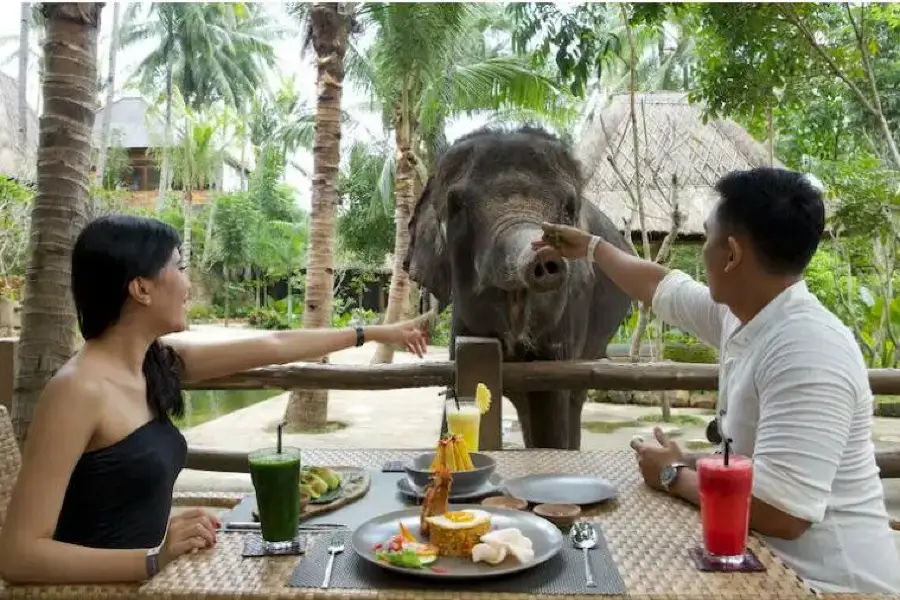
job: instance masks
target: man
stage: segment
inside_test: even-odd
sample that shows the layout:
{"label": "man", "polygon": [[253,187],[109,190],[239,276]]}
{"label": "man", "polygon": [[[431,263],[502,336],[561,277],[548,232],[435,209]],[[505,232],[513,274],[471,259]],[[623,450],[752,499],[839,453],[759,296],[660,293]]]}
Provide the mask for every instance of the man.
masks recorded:
{"label": "man", "polygon": [[[589,258],[632,298],[649,305],[661,319],[689,332],[721,351],[717,423],[722,439],[731,439],[734,453],[754,457],[754,483],[749,526],[813,588],[825,592],[900,593],[900,559],[894,545],[871,438],[873,402],[863,358],[851,332],[809,292],[801,276],[817,248],[824,229],[825,213],[822,195],[804,175],[780,169],[763,168],[730,173],[715,185],[720,199],[705,224],[707,238],[702,251],[709,288],[682,273],[630,255],[577,228],[545,223],[543,237],[534,247],[554,246],[566,259]],[[680,448],[657,428],[654,443],[633,442],[645,484],[698,505],[697,474],[686,462]]]}

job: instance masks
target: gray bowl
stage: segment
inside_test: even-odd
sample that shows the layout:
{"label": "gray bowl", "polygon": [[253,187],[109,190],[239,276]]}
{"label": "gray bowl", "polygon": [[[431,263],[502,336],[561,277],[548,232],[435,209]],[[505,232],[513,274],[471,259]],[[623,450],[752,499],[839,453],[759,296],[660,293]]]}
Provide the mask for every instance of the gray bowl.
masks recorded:
{"label": "gray bowl", "polygon": [[[466,494],[474,492],[486,484],[496,468],[496,461],[486,454],[471,452],[470,457],[476,469],[469,471],[452,472],[451,494]],[[420,455],[404,466],[408,478],[412,486],[422,491],[430,482],[432,474],[430,467],[435,455],[434,451]]]}

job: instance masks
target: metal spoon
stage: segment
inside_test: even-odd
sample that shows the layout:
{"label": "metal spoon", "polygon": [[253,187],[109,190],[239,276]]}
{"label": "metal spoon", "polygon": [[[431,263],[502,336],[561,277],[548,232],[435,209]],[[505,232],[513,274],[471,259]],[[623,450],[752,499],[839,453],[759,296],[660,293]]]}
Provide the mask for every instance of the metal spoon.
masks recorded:
{"label": "metal spoon", "polygon": [[597,543],[597,534],[595,529],[590,523],[583,521],[579,521],[574,524],[572,531],[572,537],[574,546],[582,550],[584,562],[586,583],[586,587],[596,587],[588,557],[588,550],[594,548]]}

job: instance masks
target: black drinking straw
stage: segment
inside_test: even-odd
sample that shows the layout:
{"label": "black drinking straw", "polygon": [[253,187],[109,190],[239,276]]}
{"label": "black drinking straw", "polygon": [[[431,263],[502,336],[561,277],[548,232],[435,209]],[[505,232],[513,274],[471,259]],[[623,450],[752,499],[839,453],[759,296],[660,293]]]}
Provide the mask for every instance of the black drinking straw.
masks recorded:
{"label": "black drinking straw", "polygon": [[455,403],[457,410],[461,410],[460,409],[459,401],[454,388],[448,386],[444,391],[440,393],[446,397],[452,397]]}
{"label": "black drinking straw", "polygon": [[729,438],[724,441],[724,464],[726,467],[729,466],[729,458],[731,450],[731,446],[732,440]]}
{"label": "black drinking straw", "polygon": [[[277,425],[277,439],[276,452],[280,455],[282,452],[282,448],[283,428],[286,423],[282,422]],[[727,465],[727,459],[726,462]]]}

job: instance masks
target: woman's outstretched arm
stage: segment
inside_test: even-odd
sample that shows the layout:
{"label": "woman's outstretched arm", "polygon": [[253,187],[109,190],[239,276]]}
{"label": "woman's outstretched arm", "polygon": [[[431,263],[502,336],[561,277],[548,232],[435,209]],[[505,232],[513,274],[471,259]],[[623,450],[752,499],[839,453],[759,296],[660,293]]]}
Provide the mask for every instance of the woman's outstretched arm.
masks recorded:
{"label": "woman's outstretched arm", "polygon": [[[222,377],[238,372],[263,366],[315,359],[357,345],[359,332],[354,328],[331,329],[324,328],[268,332],[248,338],[216,341],[195,341],[185,337],[176,336],[163,340],[177,352],[184,364],[184,381],[199,381]],[[426,351],[425,332],[435,313],[429,313],[415,319],[388,325],[375,325],[362,328],[362,341],[401,345],[421,357]]]}

